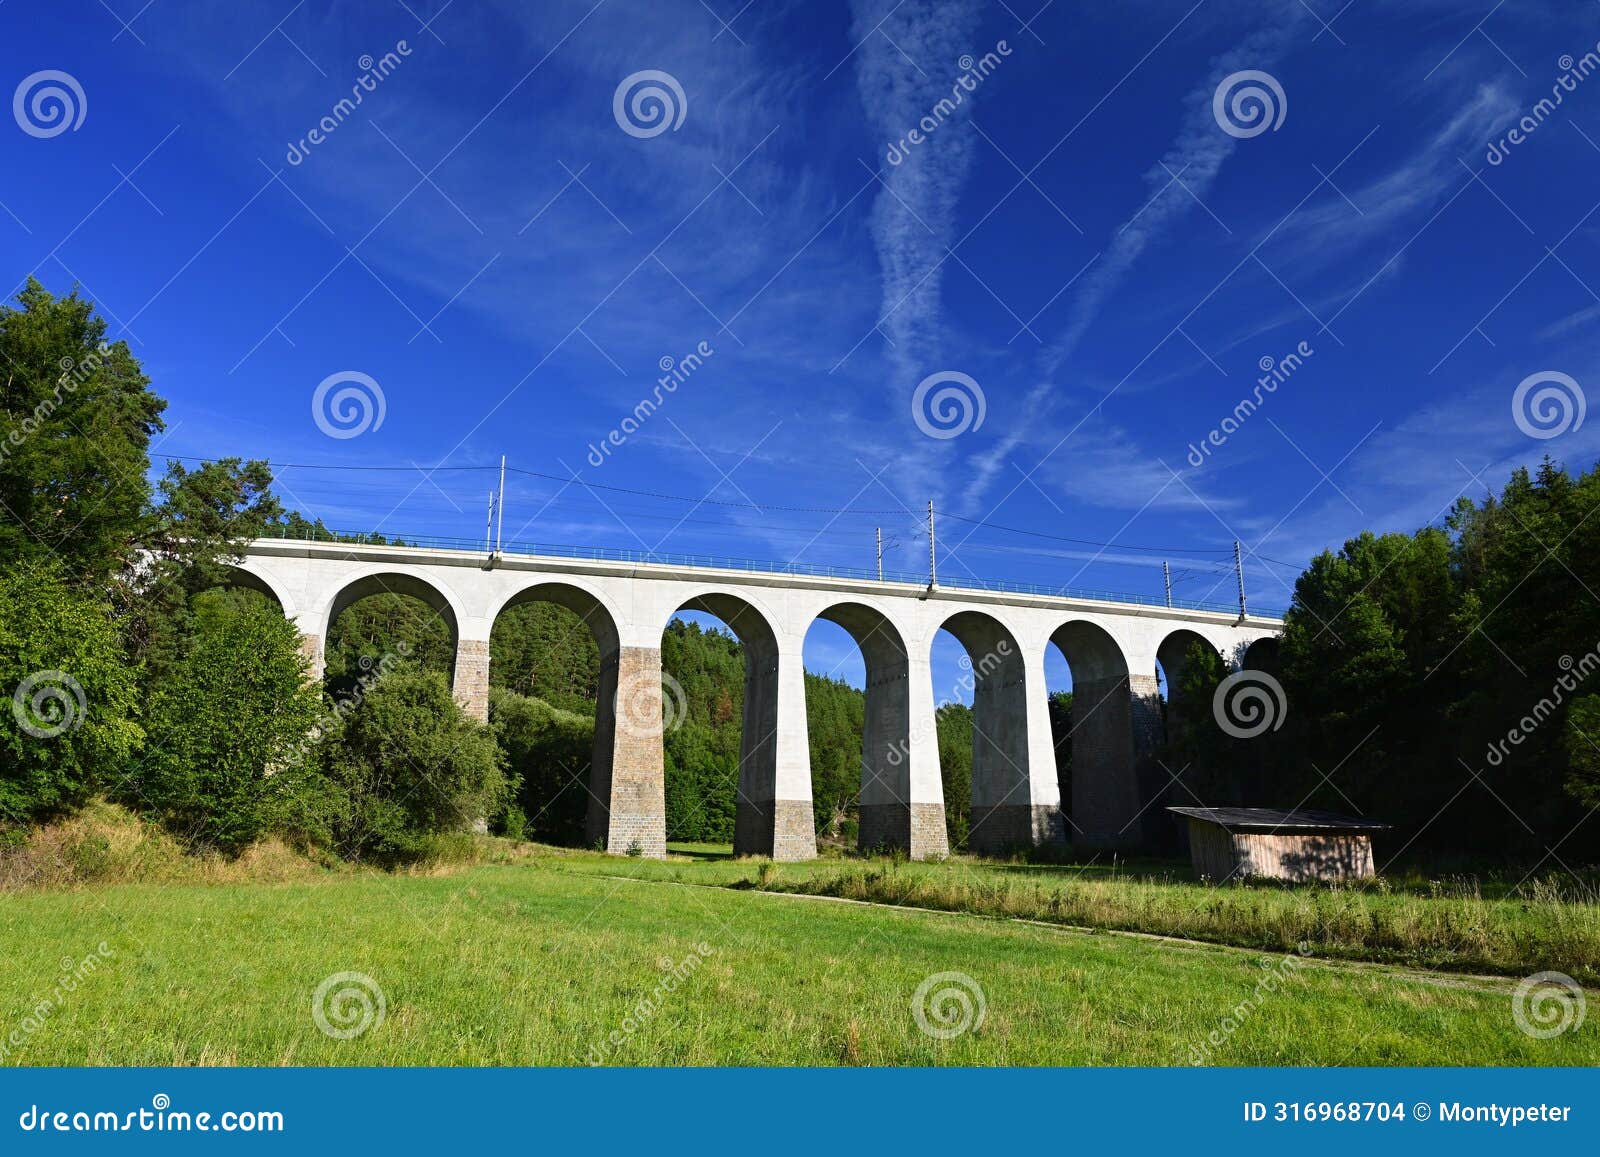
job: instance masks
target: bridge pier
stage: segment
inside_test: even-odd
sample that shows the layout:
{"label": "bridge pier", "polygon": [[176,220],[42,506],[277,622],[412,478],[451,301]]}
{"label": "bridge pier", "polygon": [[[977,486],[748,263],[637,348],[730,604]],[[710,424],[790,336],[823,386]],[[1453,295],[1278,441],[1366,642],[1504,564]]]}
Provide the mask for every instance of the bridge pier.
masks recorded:
{"label": "bridge pier", "polygon": [[1154,675],[1121,675],[1073,682],[1072,843],[1087,848],[1126,849],[1138,846],[1144,837],[1143,812],[1148,801],[1141,798],[1141,775],[1164,736],[1158,681]]}
{"label": "bridge pier", "polygon": [[1043,646],[1026,656],[1017,641],[994,617],[974,612],[957,612],[942,625],[962,643],[967,655],[972,679],[974,739],[971,778],[971,816],[967,839],[967,850],[980,855],[995,855],[1066,842],[1044,686]]}
{"label": "bridge pier", "polygon": [[774,648],[746,648],[747,667],[734,849],[735,855],[767,856],[780,861],[802,861],[817,857],[805,699],[803,656],[799,646],[780,639]]}
{"label": "bridge pier", "polygon": [[452,687],[455,698],[466,714],[482,722],[488,722],[490,643],[488,639],[462,638],[457,641]]}
{"label": "bridge pier", "polygon": [[858,846],[863,850],[887,848],[903,850],[911,859],[943,859],[949,852],[943,791],[939,762],[930,663],[870,643],[863,646],[867,661],[862,793],[860,797]]}
{"label": "bridge pier", "polygon": [[662,672],[660,648],[623,646],[602,655],[585,838],[613,854],[635,854],[662,859],[666,853],[665,799],[662,718]]}
{"label": "bridge pier", "polygon": [[307,675],[309,681],[320,686],[325,673],[325,658],[323,637],[320,631],[308,632],[301,626],[300,652],[306,659],[308,664]]}

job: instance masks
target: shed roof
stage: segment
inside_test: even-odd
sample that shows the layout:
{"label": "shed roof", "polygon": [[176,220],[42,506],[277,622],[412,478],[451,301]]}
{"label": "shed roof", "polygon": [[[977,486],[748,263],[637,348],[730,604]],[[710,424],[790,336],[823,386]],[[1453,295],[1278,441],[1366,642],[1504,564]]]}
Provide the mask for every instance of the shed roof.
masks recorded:
{"label": "shed roof", "polygon": [[1390,830],[1391,825],[1378,821],[1319,810],[1222,807],[1218,808],[1173,806],[1166,810],[1234,832],[1330,833],[1334,832],[1365,833]]}

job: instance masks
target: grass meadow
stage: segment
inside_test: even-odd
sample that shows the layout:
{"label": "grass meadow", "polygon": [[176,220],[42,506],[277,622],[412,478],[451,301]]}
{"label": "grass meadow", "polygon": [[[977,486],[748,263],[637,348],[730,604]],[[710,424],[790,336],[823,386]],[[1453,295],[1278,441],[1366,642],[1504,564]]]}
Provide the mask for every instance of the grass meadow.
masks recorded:
{"label": "grass meadow", "polygon": [[[1502,979],[1352,961],[1318,950],[1354,933],[1312,935],[1301,956],[1295,912],[1330,892],[1216,888],[1096,874],[1070,867],[834,861],[778,866],[727,859],[719,848],[677,848],[672,860],[656,862],[489,842],[480,863],[403,874],[309,870],[261,881],[217,877],[25,887],[0,894],[0,1043],[7,1065],[233,1065],[1108,1065],[1592,1065],[1600,1063],[1600,1034],[1593,1020],[1552,1039],[1536,1039],[1517,1028],[1511,998],[1520,963]],[[1404,926],[1411,905],[1510,905],[1482,942],[1526,952],[1558,935],[1535,905],[1519,918],[1548,939],[1523,932],[1513,901],[1370,893],[1367,926]],[[1242,948],[1067,927],[1100,919],[1103,926],[1146,923],[1145,931],[1205,933],[1208,902],[1210,939],[1259,940]],[[1468,925],[1464,914],[1431,917],[1433,931]],[[347,972],[367,979],[335,981],[316,1010],[318,985]],[[1594,907],[1567,904],[1582,917],[1592,938]],[[107,948],[90,974],[73,964]],[[1050,903],[1070,885],[1075,900]]]}

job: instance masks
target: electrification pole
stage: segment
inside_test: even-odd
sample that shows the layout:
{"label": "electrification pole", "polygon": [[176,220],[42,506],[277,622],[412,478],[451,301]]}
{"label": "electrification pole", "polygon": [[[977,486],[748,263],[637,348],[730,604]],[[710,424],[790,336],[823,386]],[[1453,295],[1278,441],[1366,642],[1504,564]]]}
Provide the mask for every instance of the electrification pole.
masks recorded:
{"label": "electrification pole", "polygon": [[502,455],[499,486],[499,494],[496,506],[497,521],[495,535],[495,552],[498,556],[502,551],[502,543],[504,496],[506,463],[506,457]]}
{"label": "electrification pole", "polygon": [[883,547],[881,526],[876,529],[876,541],[877,575],[878,581],[883,582]]}
{"label": "electrification pole", "polygon": [[1236,540],[1234,549],[1238,587],[1241,623],[1247,616],[1247,604],[1245,584],[1242,566],[1242,559],[1241,544]]}
{"label": "electrification pole", "polygon": [[1163,569],[1165,589],[1165,599],[1167,607],[1172,607],[1172,585],[1170,571],[1170,566],[1167,561],[1163,561]]}
{"label": "electrification pole", "polygon": [[930,574],[929,589],[935,588],[937,584],[935,523],[934,504],[931,498],[928,504],[928,532],[930,547]]}

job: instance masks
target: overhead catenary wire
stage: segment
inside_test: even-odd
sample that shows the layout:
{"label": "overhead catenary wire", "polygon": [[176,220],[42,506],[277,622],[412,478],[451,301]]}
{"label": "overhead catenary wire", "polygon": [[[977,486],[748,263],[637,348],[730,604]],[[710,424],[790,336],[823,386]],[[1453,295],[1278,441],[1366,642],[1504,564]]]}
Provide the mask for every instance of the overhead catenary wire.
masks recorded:
{"label": "overhead catenary wire", "polygon": [[[560,475],[502,464],[420,467],[414,464],[384,465],[317,463],[276,463],[273,472],[292,470],[380,473],[384,472],[407,473],[420,471],[425,474],[499,471],[580,488],[696,505],[756,510],[765,512],[817,514],[830,516],[917,517],[907,508],[888,510],[770,504],[714,498],[709,496],[693,497],[587,481],[574,475]],[[988,530],[1044,540],[1105,549],[1168,554],[1231,556],[1233,548],[1202,548],[1110,542],[1050,534],[941,511],[940,517]],[[179,461],[210,463],[218,459],[188,455],[162,454],[158,456]],[[1253,557],[1284,566],[1294,565],[1251,553]],[[765,527],[779,530],[799,529],[788,527]]]}

